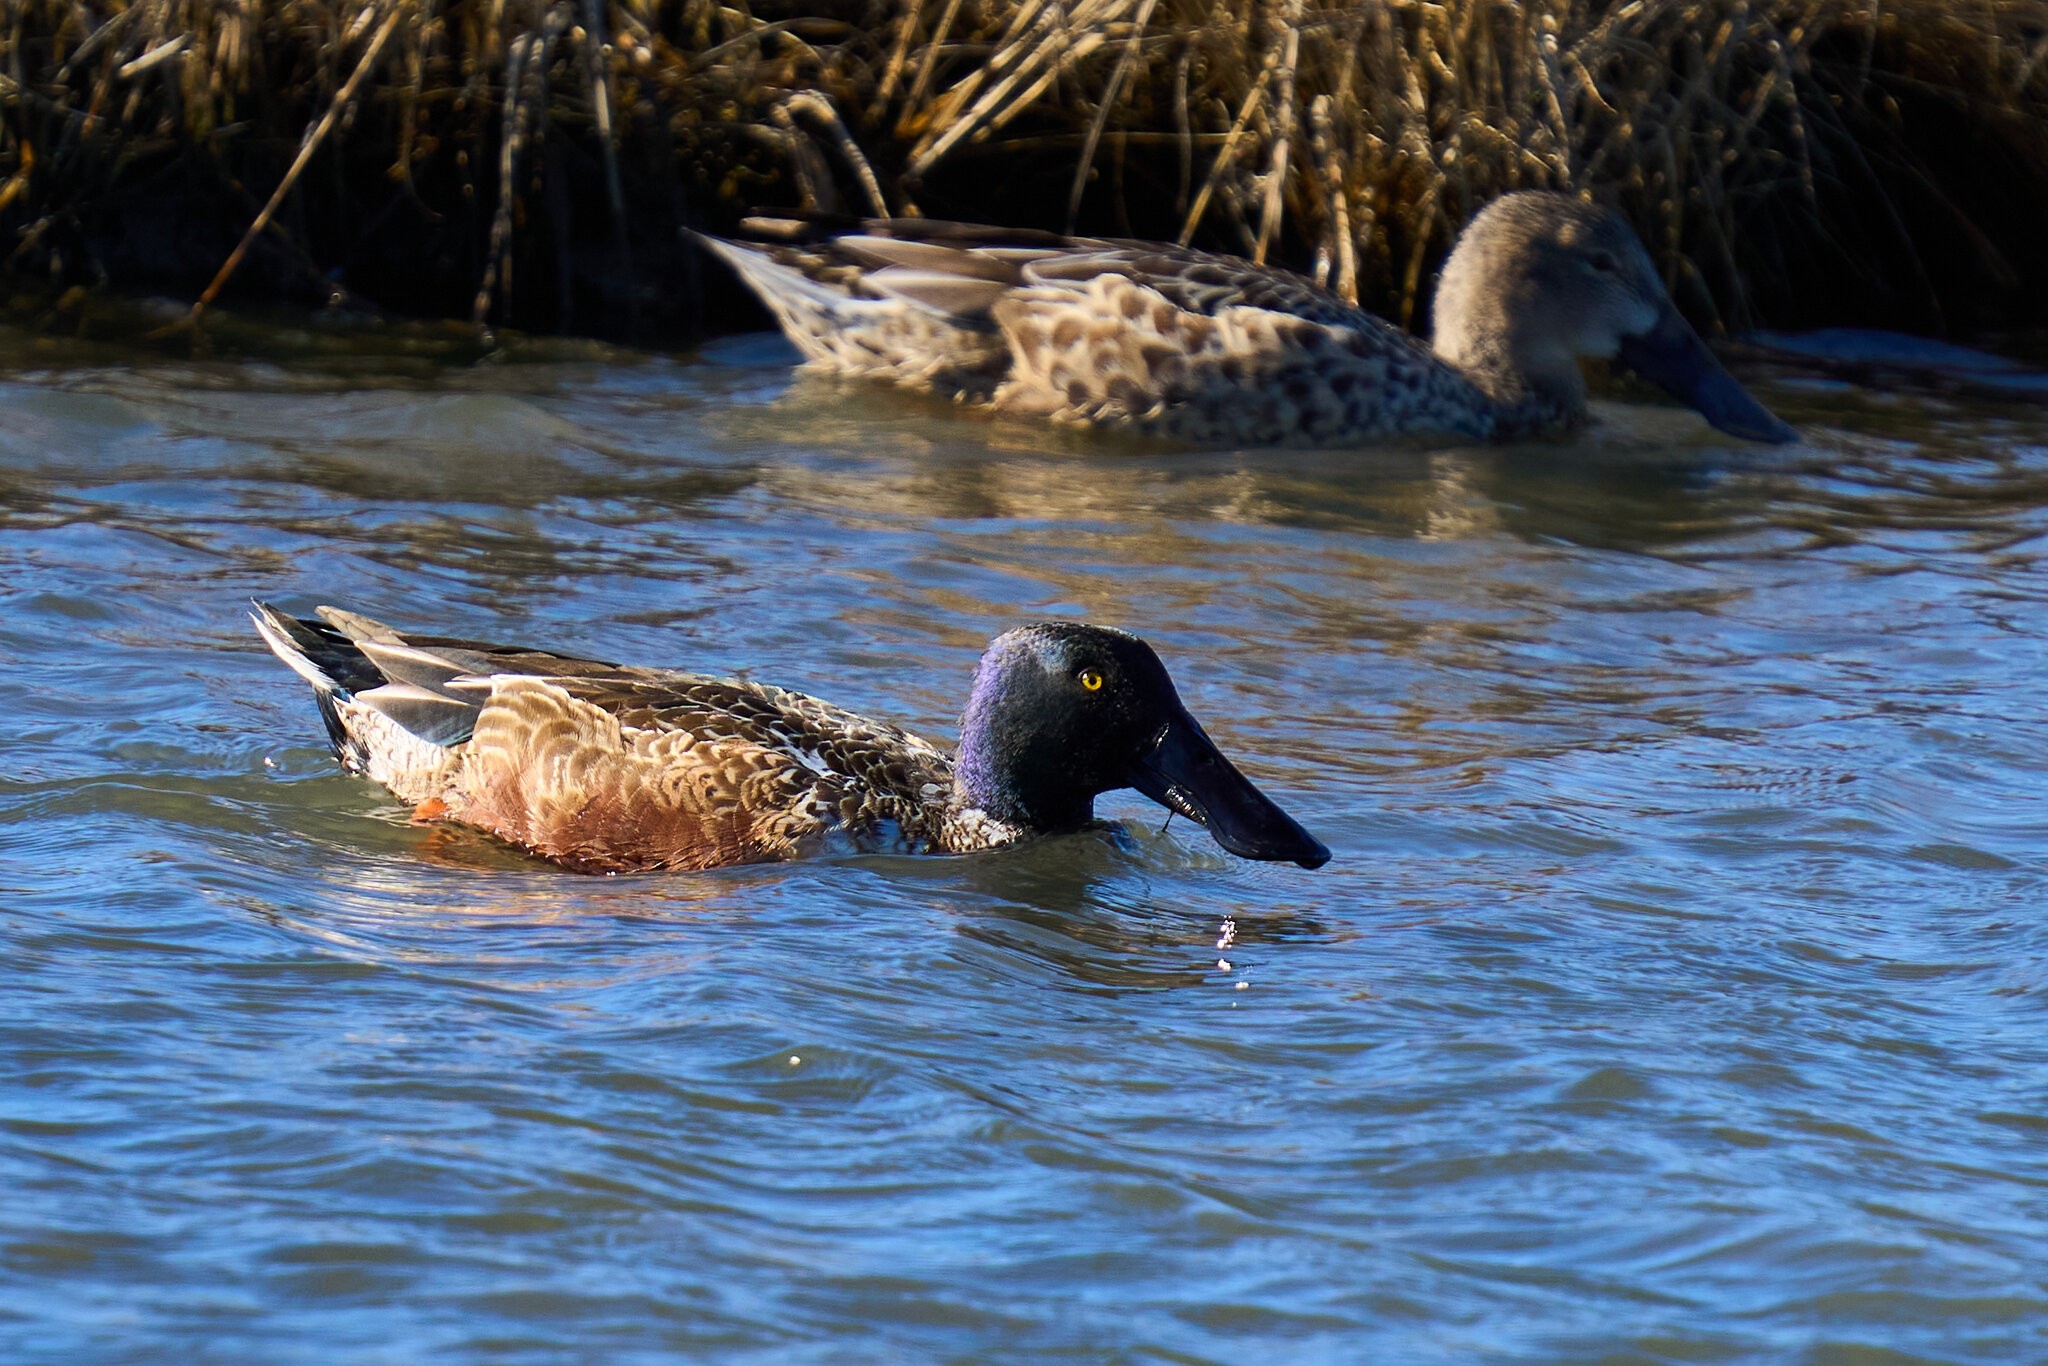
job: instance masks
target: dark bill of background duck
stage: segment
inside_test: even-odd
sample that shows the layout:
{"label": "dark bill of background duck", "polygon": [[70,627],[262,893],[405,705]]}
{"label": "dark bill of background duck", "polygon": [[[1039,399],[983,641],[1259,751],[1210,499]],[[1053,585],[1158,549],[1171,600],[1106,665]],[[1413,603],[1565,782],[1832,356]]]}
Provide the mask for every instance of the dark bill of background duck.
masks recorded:
{"label": "dark bill of background duck", "polygon": [[1772,444],[1798,440],[1798,432],[1759,403],[1724,367],[1683,317],[1667,304],[1649,332],[1623,338],[1616,358],[1631,371],[1663,388],[1699,412],[1713,428],[1742,439]]}

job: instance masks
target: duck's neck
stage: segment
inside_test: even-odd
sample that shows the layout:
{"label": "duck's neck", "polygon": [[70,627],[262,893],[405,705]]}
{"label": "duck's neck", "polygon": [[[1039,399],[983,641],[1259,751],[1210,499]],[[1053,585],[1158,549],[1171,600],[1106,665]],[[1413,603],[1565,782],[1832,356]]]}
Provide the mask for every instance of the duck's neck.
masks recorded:
{"label": "duck's neck", "polygon": [[1093,820],[1093,798],[1080,790],[1071,773],[1056,765],[1057,755],[1035,753],[1002,724],[1000,691],[977,687],[962,721],[961,738],[954,769],[955,806],[979,811],[1024,833],[1038,834],[1077,829]]}
{"label": "duck's neck", "polygon": [[1454,368],[1480,392],[1493,410],[1495,440],[1507,440],[1558,434],[1582,426],[1586,418],[1586,384],[1574,357],[1552,353],[1527,344],[1496,320],[1492,327],[1463,326],[1448,332],[1440,327],[1433,344],[1436,356]]}
{"label": "duck's neck", "polygon": [[1495,440],[1565,431],[1584,421],[1586,391],[1573,349],[1559,341],[1558,324],[1526,271],[1517,268],[1516,253],[1495,235],[1468,230],[1454,249],[1440,279],[1432,304],[1434,354],[1479,390],[1493,411]]}

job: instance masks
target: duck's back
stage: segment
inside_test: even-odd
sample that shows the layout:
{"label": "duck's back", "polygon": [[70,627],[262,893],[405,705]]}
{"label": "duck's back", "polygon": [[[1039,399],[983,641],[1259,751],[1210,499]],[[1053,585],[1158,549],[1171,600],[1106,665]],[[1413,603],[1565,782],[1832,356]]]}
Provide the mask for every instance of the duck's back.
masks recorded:
{"label": "duck's back", "polygon": [[625,669],[608,676],[492,678],[448,812],[567,865],[588,870],[700,868],[856,851],[920,851],[934,846],[951,784],[951,761],[916,737],[786,690],[678,673]]}
{"label": "duck's back", "polygon": [[916,736],[789,690],[680,672],[627,667],[544,652],[437,637],[406,637],[364,618],[323,608],[323,621],[302,621],[262,607],[256,620],[273,649],[316,687],[338,757],[431,816],[476,826],[559,864],[588,872],[706,868],[846,851],[916,851],[943,846],[953,776],[949,756]]}
{"label": "duck's back", "polygon": [[754,286],[813,365],[849,377],[874,378],[1023,415],[1205,444],[1330,444],[1416,431],[1490,434],[1491,409],[1472,386],[1405,333],[1298,274],[1165,244],[1066,237],[918,220],[887,220],[836,236],[808,236],[801,224],[764,224],[787,241],[771,244],[708,242]]}

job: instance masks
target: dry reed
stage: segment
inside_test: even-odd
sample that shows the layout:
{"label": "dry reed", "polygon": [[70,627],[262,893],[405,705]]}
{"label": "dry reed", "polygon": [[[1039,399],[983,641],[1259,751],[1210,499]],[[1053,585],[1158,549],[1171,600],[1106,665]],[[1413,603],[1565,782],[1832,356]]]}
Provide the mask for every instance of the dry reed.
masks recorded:
{"label": "dry reed", "polygon": [[756,206],[832,212],[922,212],[1187,239],[1294,265],[1407,322],[1449,237],[1475,208],[1504,189],[1570,187],[1618,204],[1639,226],[1690,311],[1738,326],[1759,317],[1907,323],[2014,321],[2048,300],[2048,0],[827,0],[355,0],[15,0],[0,23],[0,253],[10,277],[174,289],[208,301],[223,287],[315,298],[349,294],[405,311],[583,330],[691,330],[704,307],[695,262],[675,231],[684,222],[721,226]]}

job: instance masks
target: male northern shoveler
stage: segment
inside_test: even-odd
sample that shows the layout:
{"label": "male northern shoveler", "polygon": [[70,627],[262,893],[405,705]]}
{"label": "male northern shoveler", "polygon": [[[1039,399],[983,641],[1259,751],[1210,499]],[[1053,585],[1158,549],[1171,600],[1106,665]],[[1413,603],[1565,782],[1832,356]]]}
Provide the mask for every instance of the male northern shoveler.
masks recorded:
{"label": "male northern shoveler", "polygon": [[250,616],[267,645],[311,686],[341,765],[380,782],[428,818],[442,817],[482,829],[562,866],[585,872],[693,869],[847,852],[957,853],[991,849],[1089,824],[1096,795],[1127,786],[1206,826],[1225,849],[1242,857],[1321,866],[1330,852],[1236,770],[1183,706],[1164,667],[1143,640],[1122,631],[1064,621],[1025,626],[994,639],[977,667],[956,757],[910,733],[777,687],[398,631],[355,613],[322,606],[318,620],[297,619],[259,602]]}
{"label": "male northern shoveler", "polygon": [[1532,190],[1491,202],[1461,233],[1435,292],[1433,349],[1298,274],[1165,244],[1082,238],[919,220],[877,220],[835,237],[790,220],[754,220],[757,235],[783,240],[742,243],[699,237],[747,280],[812,364],[829,373],[873,378],[1018,414],[1208,445],[1342,445],[1418,433],[1504,441],[1568,434],[1586,421],[1582,358],[1615,359],[1678,396],[1724,432],[1753,441],[1793,441],[1797,434],[1748,395],[1677,312],[1640,240],[1614,213],[1565,194]]}

